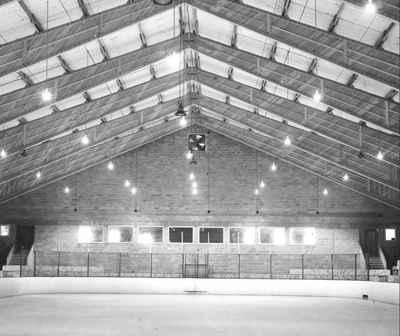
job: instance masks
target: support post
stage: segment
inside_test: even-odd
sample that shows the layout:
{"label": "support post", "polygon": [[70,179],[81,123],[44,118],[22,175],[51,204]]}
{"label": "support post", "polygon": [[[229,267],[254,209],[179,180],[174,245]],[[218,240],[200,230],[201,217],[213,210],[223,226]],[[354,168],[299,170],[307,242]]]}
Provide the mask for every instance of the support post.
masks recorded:
{"label": "support post", "polygon": [[357,279],[357,254],[355,254],[354,257],[355,275],[354,273],[355,277],[354,277],[356,281]]}
{"label": "support post", "polygon": [[334,268],[333,264],[334,260],[334,256],[335,255],[331,254],[331,279],[334,280]]}
{"label": "support post", "polygon": [[181,269],[182,274],[181,276],[183,279],[184,276],[184,272],[185,274],[184,270],[184,266],[185,258],[183,252],[182,255],[182,271]]}
{"label": "support post", "polygon": [[302,276],[302,280],[304,280],[304,254],[302,254],[301,262]]}
{"label": "support post", "polygon": [[60,251],[58,251],[57,254],[58,254],[57,257],[57,277],[61,276],[60,275]]}
{"label": "support post", "polygon": [[272,280],[273,276],[273,271],[272,258],[272,254],[270,254],[270,277]]}
{"label": "support post", "polygon": [[34,251],[34,255],[33,266],[33,276],[36,277],[36,263],[37,251]]}
{"label": "support post", "polygon": [[150,252],[150,276],[152,279],[153,276],[152,265],[153,255],[152,257],[152,252]]}
{"label": "support post", "polygon": [[22,277],[22,250],[20,250],[19,255],[19,265],[20,263],[19,267],[20,265],[19,270],[19,276]]}
{"label": "support post", "polygon": [[90,267],[90,252],[88,252],[87,255],[87,277],[89,277],[90,273],[89,269]]}
{"label": "support post", "polygon": [[241,263],[240,252],[238,255],[238,277],[240,280],[241,276]]}
{"label": "support post", "polygon": [[122,258],[122,254],[120,251],[119,255],[118,270],[118,277],[121,277],[121,270]]}

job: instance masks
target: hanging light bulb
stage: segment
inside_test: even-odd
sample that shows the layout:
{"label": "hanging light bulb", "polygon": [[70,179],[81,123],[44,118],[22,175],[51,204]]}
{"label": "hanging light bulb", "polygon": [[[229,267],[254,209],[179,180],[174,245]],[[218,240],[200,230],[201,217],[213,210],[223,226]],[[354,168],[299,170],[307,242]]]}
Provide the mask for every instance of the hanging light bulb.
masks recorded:
{"label": "hanging light bulb", "polygon": [[323,195],[326,196],[328,195],[328,190],[329,189],[325,188],[323,190]]}
{"label": "hanging light bulb", "polygon": [[115,167],[113,162],[111,161],[110,161],[107,166],[108,170],[113,171]]}
{"label": "hanging light bulb", "polygon": [[255,195],[259,195],[259,190],[257,189],[255,189],[254,192]]}
{"label": "hanging light bulb", "polygon": [[384,155],[380,150],[377,155],[377,159],[382,161],[384,159]]}
{"label": "hanging light bulb", "polygon": [[180,64],[180,57],[179,53],[175,52],[174,52],[168,57],[167,61],[169,66],[173,68],[178,68]]}
{"label": "hanging light bulb", "polygon": [[275,162],[273,162],[270,168],[271,170],[271,171],[275,172],[277,170],[277,166]]}
{"label": "hanging light bulb", "polygon": [[186,158],[189,160],[191,160],[193,158],[193,154],[192,151],[188,151],[186,154]]}
{"label": "hanging light bulb", "polygon": [[7,157],[7,154],[5,150],[3,149],[1,149],[0,154],[0,158],[4,159],[5,158]]}
{"label": "hanging light bulb", "polygon": [[67,185],[64,189],[64,193],[67,194],[71,193],[70,192],[70,189]]}
{"label": "hanging light bulb", "polygon": [[343,181],[347,182],[349,180],[349,176],[346,172],[343,176]]}
{"label": "hanging light bulb", "polygon": [[320,95],[318,88],[315,92],[313,97],[314,101],[319,102],[321,101],[322,97],[321,93]]}
{"label": "hanging light bulb", "polygon": [[290,140],[289,136],[286,136],[285,140],[284,138],[284,145],[287,147],[291,145],[291,138]]}
{"label": "hanging light bulb", "polygon": [[197,188],[193,188],[192,191],[192,195],[197,195],[198,193],[198,192]]}
{"label": "hanging light bulb", "polygon": [[181,117],[179,121],[179,123],[181,127],[185,127],[187,124],[187,119],[185,117]]}
{"label": "hanging light bulb", "polygon": [[131,193],[132,195],[136,195],[137,191],[138,190],[134,187],[131,188]]}
{"label": "hanging light bulb", "polygon": [[43,102],[48,102],[52,100],[52,95],[51,91],[47,88],[42,91],[41,96]]}
{"label": "hanging light bulb", "polygon": [[132,185],[131,184],[129,180],[125,180],[124,185],[124,187],[128,188]]}
{"label": "hanging light bulb", "polygon": [[192,181],[195,179],[195,176],[193,172],[192,171],[189,175],[189,180]]}
{"label": "hanging light bulb", "polygon": [[261,180],[260,184],[260,188],[264,188],[265,186],[265,184],[263,180]]}
{"label": "hanging light bulb", "polygon": [[87,145],[91,142],[90,141],[89,137],[85,134],[81,137],[81,142],[83,145]]}
{"label": "hanging light bulb", "polygon": [[371,1],[373,0],[368,0],[368,3],[366,4],[365,9],[368,14],[372,14],[376,12],[376,5]]}
{"label": "hanging light bulb", "polygon": [[196,189],[198,185],[196,181],[193,181],[192,184],[192,188]]}
{"label": "hanging light bulb", "polygon": [[42,175],[41,171],[38,171],[36,174],[36,179],[41,179]]}

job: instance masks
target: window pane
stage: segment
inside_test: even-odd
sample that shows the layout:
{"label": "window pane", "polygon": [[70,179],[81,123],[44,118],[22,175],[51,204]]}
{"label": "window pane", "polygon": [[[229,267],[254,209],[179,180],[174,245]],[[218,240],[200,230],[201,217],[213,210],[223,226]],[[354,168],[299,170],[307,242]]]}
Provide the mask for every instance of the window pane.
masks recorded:
{"label": "window pane", "polygon": [[180,228],[175,227],[173,228],[169,228],[169,241],[172,243],[192,243],[193,241],[193,228],[186,228],[178,227]]}
{"label": "window pane", "polygon": [[81,243],[86,243],[103,242],[103,228],[101,227],[81,226],[80,225],[78,232],[78,242]]}
{"label": "window pane", "polygon": [[200,243],[223,243],[223,228],[200,228]]}
{"label": "window pane", "polygon": [[0,228],[0,236],[9,236],[9,225],[1,225]]}
{"label": "window pane", "polygon": [[128,242],[132,241],[132,228],[130,227],[110,227],[108,230],[108,242],[118,243],[119,242]]}
{"label": "window pane", "polygon": [[289,242],[292,244],[300,244],[311,245],[315,245],[316,241],[316,237],[315,228],[292,228],[290,229],[289,238]]}
{"label": "window pane", "polygon": [[260,243],[269,244],[273,244],[273,229],[269,228],[261,228],[260,231]]}
{"label": "window pane", "polygon": [[140,227],[139,229],[139,233],[138,242],[141,243],[161,243],[163,240],[163,228],[161,227]]}
{"label": "window pane", "polygon": [[396,236],[396,232],[395,229],[385,229],[385,240],[389,241],[390,240],[395,240]]}
{"label": "window pane", "polygon": [[230,231],[230,242],[236,244],[240,243],[241,244],[254,244],[255,242],[255,230],[252,226],[248,228],[231,228]]}

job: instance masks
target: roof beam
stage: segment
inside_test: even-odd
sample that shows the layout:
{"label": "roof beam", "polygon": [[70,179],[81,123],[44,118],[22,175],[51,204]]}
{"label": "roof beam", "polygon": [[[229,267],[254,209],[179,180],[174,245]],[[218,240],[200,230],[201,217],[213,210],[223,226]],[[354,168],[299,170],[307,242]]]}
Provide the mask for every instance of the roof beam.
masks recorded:
{"label": "roof beam", "polygon": [[[398,83],[398,75],[400,68],[398,61],[398,55],[340,36],[288,19],[272,13],[268,13],[260,9],[249,6],[242,3],[233,2],[228,0],[219,0],[217,7],[214,0],[187,0],[193,5],[202,10],[215,15],[251,30],[304,51],[348,69],[372,78],[393,87],[397,87]],[[270,22],[270,26],[265,24],[266,21]]]}
{"label": "roof beam", "polygon": [[24,2],[23,0],[19,0],[17,1],[20,6],[28,17],[30,21],[33,25],[38,33],[42,32],[45,30],[40,22],[27,6]]}
{"label": "roof beam", "polygon": [[59,61],[61,66],[67,74],[72,72],[73,71],[66,61],[65,60],[61,55],[58,55],[57,57]]}
{"label": "roof beam", "polygon": [[[340,110],[395,132],[399,132],[399,126],[400,106],[394,102],[391,102],[387,105],[384,98],[375,96],[351,87],[318,76],[289,66],[267,58],[227,46],[223,44],[202,37],[196,36],[191,46],[196,51],[222,62],[229,60],[229,64],[262,78],[280,85],[308,97],[313,97],[315,90],[320,88],[323,82],[324,94],[323,102]],[[386,110],[389,116],[390,124],[386,124],[385,117]]]}
{"label": "roof beam", "polygon": [[144,33],[140,24],[138,26],[139,31],[139,35],[142,45],[143,48],[146,48],[147,46],[147,42],[146,37]]}
{"label": "roof beam", "polygon": [[[34,174],[30,174],[12,181],[4,185],[0,190],[0,202],[3,204],[11,200],[39,189],[45,186],[103,163],[137,148],[171,134],[183,128],[179,124],[178,120],[174,119],[165,124],[165,119],[159,119],[160,124],[154,125],[143,125],[140,130],[127,135],[113,137],[104,141],[95,144],[95,145],[86,147],[82,150],[74,152],[70,155],[48,164],[43,170],[40,182],[35,179]],[[107,128],[108,124],[100,126]]]}
{"label": "roof beam", "polygon": [[5,148],[10,153],[20,151],[21,148],[31,146],[73,129],[79,126],[107,115],[116,110],[127,108],[135,102],[154,96],[165,90],[170,89],[178,85],[181,73],[178,72],[132,87],[126,89],[74,107],[34,120],[26,124],[24,129],[18,126],[5,131],[0,135],[0,148]]}
{"label": "roof beam", "polygon": [[283,17],[288,17],[288,14],[289,8],[291,4],[291,0],[282,0],[284,1],[282,10],[281,15]]}
{"label": "roof beam", "polygon": [[[236,98],[275,114],[287,120],[304,126],[331,139],[342,143],[355,149],[359,149],[359,125],[355,123],[341,118],[332,114],[328,114],[314,108],[304,106],[282,97],[266,92],[255,89],[244,84],[228,80],[218,75],[202,71],[199,71],[196,78],[201,83]],[[382,133],[366,127],[364,131],[364,136],[363,151],[370,156],[375,157],[379,150],[387,153],[385,157],[385,163],[398,167],[400,163],[399,152],[400,154],[400,146],[395,138],[382,134]],[[304,119],[304,110],[307,109],[308,118]]]}
{"label": "roof beam", "polygon": [[[128,114],[122,117],[108,121],[106,126],[102,124],[69,134],[65,136],[41,143],[36,146],[26,149],[26,156],[16,155],[18,154],[9,155],[2,163],[2,170],[0,173],[0,186],[25,175],[34,174],[36,171],[45,169],[48,165],[81,151],[85,151],[86,146],[81,144],[81,138],[83,134],[87,135],[91,141],[89,146],[92,147],[99,143],[130,132],[136,128],[143,126],[147,123],[162,119],[169,115],[174,114],[178,99],[176,99],[165,103],[162,109],[157,108],[153,106],[141,111],[140,115],[138,114]],[[186,105],[188,101],[186,98],[184,102]]]}
{"label": "roof beam", "polygon": [[89,10],[88,9],[84,1],[85,0],[77,0],[78,2],[78,4],[81,10],[82,14],[83,17],[87,17],[90,16]]}
{"label": "roof beam", "polygon": [[340,20],[340,16],[343,10],[345,4],[342,2],[338,10],[332,19],[332,20],[329,25],[328,30],[328,32],[334,32],[335,29]]}
{"label": "roof beam", "polygon": [[331,170],[328,163],[315,164],[315,159],[309,156],[292,151],[288,153],[283,152],[277,145],[271,144],[271,139],[257,133],[250,131],[228,122],[224,122],[210,117],[201,115],[194,118],[194,123],[233,140],[240,142],[245,145],[267,154],[291,165],[299,168],[312,174],[339,185],[345,188],[356,192],[369,198],[397,209],[400,209],[400,205],[398,199],[393,200],[384,198],[380,195],[377,195],[367,190],[366,180],[361,181],[362,185],[349,181],[345,184],[342,179],[332,174],[339,172]]}
{"label": "roof beam", "polygon": [[167,41],[161,42],[144,49],[137,50],[88,67],[77,70],[31,86],[2,96],[0,96],[0,123],[10,121],[42,107],[43,107],[43,102],[37,98],[37,93],[49,87],[57,87],[57,100],[59,101],[89,89],[117,78],[122,74],[128,73],[144,67],[149,63],[155,63],[178,49],[177,39],[173,39]]}
{"label": "roof beam", "polygon": [[106,61],[111,59],[110,55],[103,42],[101,39],[98,39],[99,48],[101,53],[103,57],[103,61]]}
{"label": "roof beam", "polygon": [[[392,166],[382,167],[381,163],[374,158],[370,157],[363,160],[357,159],[358,150],[347,147],[314,133],[305,131],[254,113],[234,106],[229,106],[219,101],[203,96],[196,102],[199,106],[219,113],[226,118],[242,123],[247,127],[263,132],[277,141],[281,148],[283,139],[289,134],[292,140],[292,146],[286,150],[300,150],[308,154],[313,156],[317,159],[326,161],[345,172],[355,174],[381,184],[398,191],[400,196],[400,190],[397,185],[393,185],[387,182],[391,180]],[[340,155],[341,151],[346,156],[346,160],[342,162]],[[381,177],[385,175],[385,179]]]}
{"label": "roof beam", "polygon": [[123,5],[86,18],[81,19],[68,24],[53,28],[45,32],[40,33],[5,44],[0,47],[0,77],[12,72],[14,72],[26,66],[34,64],[47,58],[47,41],[49,46],[48,57],[52,57],[96,39],[100,37],[117,31],[127,26],[135,24],[140,21],[167,10],[173,6],[157,6],[153,4],[152,0],[137,0],[130,4]]}
{"label": "roof beam", "polygon": [[381,48],[384,43],[387,39],[391,30],[392,30],[395,25],[394,21],[393,23],[392,21],[387,28],[383,31],[381,35],[377,40],[375,43],[375,48]]}
{"label": "roof beam", "polygon": [[30,87],[34,85],[34,83],[32,79],[24,72],[22,71],[18,71],[17,73],[21,80],[25,83],[25,87]]}

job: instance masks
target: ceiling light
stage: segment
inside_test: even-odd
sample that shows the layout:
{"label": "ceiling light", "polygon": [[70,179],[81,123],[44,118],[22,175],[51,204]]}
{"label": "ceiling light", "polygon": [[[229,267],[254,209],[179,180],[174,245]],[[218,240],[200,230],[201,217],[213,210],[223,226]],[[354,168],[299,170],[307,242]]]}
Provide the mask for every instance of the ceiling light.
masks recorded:
{"label": "ceiling light", "polygon": [[0,152],[0,158],[4,159],[5,158],[7,157],[7,154],[5,150],[3,148]]}
{"label": "ceiling light", "polygon": [[110,161],[107,166],[108,170],[113,171],[115,167],[113,162],[111,161]]}
{"label": "ceiling light", "polygon": [[192,195],[197,195],[198,193],[198,192],[197,188],[193,188],[195,189],[192,189]]}
{"label": "ceiling light", "polygon": [[284,145],[288,147],[289,146],[291,145],[291,141],[289,137],[290,136],[286,136],[286,138],[284,140]]}
{"label": "ceiling light", "polygon": [[190,151],[189,150],[186,154],[186,158],[189,160],[191,160],[193,157],[193,153]]}
{"label": "ceiling light", "polygon": [[124,187],[128,188],[132,185],[131,184],[129,180],[125,180],[124,185]]}
{"label": "ceiling light", "polygon": [[319,102],[320,102],[322,98],[321,93],[320,95],[318,88],[315,92],[313,97],[314,101]]}
{"label": "ceiling light", "polygon": [[187,124],[187,119],[185,117],[181,117],[183,118],[180,118],[179,122],[180,126],[185,127]]}
{"label": "ceiling light", "polygon": [[192,171],[189,175],[189,180],[192,181],[195,179],[195,176],[193,172]]}
{"label": "ceiling light", "polygon": [[260,188],[264,188],[265,186],[265,184],[263,180],[260,182]]}
{"label": "ceiling light", "polygon": [[173,0],[153,0],[153,3],[157,5],[168,5],[172,4]]}
{"label": "ceiling light", "polygon": [[186,116],[186,113],[184,109],[183,102],[180,100],[178,103],[178,108],[175,114],[175,116],[182,117]]}
{"label": "ceiling light", "polygon": [[167,59],[168,65],[173,68],[178,68],[180,64],[180,56],[177,52],[173,52]]}
{"label": "ceiling light", "polygon": [[349,180],[349,176],[346,172],[343,176],[343,181],[345,181],[345,182]]}
{"label": "ceiling light", "polygon": [[383,160],[384,158],[384,156],[382,152],[380,150],[377,155],[377,159],[379,160]]}
{"label": "ceiling light", "polygon": [[198,185],[196,181],[193,181],[192,184],[192,188],[196,189]]}
{"label": "ceiling light", "polygon": [[87,145],[91,142],[90,141],[89,137],[85,134],[81,137],[81,142],[83,145]]}
{"label": "ceiling light", "polygon": [[48,102],[52,100],[52,95],[51,91],[47,88],[43,90],[41,94],[41,99],[42,97],[43,102]]}
{"label": "ceiling light", "polygon": [[138,190],[134,187],[131,188],[131,193],[132,195],[136,195],[137,191]]}
{"label": "ceiling light", "polygon": [[42,175],[41,171],[38,171],[36,174],[36,179],[40,179]]}
{"label": "ceiling light", "polygon": [[277,166],[275,162],[273,162],[270,168],[271,170],[271,171],[275,172],[277,170]]}
{"label": "ceiling light", "polygon": [[372,0],[368,0],[368,3],[366,4],[365,9],[368,14],[372,14],[376,12],[376,5],[372,3]]}
{"label": "ceiling light", "polygon": [[328,190],[329,189],[325,188],[323,190],[323,195],[326,196],[328,195]]}
{"label": "ceiling light", "polygon": [[64,189],[64,193],[67,194],[71,193],[70,192],[70,189],[67,185]]}
{"label": "ceiling light", "polygon": [[259,190],[257,189],[255,189],[254,192],[255,195],[258,195],[259,194]]}

